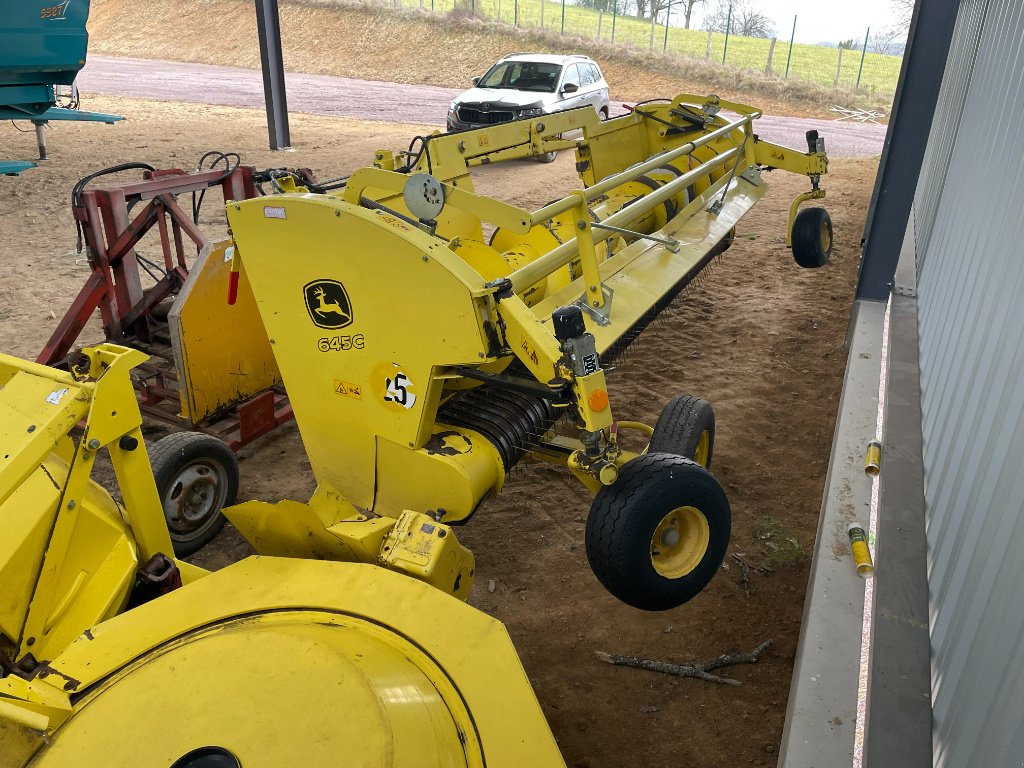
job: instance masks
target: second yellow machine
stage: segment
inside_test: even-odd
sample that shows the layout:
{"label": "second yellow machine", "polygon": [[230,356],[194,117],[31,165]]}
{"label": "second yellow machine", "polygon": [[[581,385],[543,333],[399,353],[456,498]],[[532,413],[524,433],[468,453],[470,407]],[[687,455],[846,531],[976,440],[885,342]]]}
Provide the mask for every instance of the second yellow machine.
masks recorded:
{"label": "second yellow machine", "polygon": [[[793,201],[787,230],[797,263],[808,268],[825,264],[831,249],[831,223],[823,208],[797,209],[803,201],[825,196],[818,182],[828,167],[822,139],[809,133],[806,153],[761,141],[753,132],[755,109],[710,98],[683,97],[638,106],[628,115],[600,123],[592,110],[575,110],[470,132],[426,137],[403,163],[387,152],[378,153],[375,166],[354,172],[341,192],[317,193],[284,175],[277,185],[284,193],[227,204],[233,277],[250,288],[319,485],[310,502],[244,503],[226,513],[258,550],[267,554],[352,560],[385,557],[395,540],[432,534],[431,522],[461,523],[501,489],[510,468],[525,455],[563,465],[596,494],[586,526],[586,551],[594,573],[615,596],[640,609],[663,610],[690,600],[710,581],[724,557],[730,533],[730,509],[725,493],[710,471],[715,419],[709,403],[689,396],[674,399],[653,428],[614,416],[602,364],[732,240],[737,222],[766,191],[761,171],[779,168],[809,176],[811,189]],[[473,192],[469,166],[569,147],[575,149],[583,187],[533,212]],[[474,561],[452,535],[419,561],[421,577],[458,596],[469,593]],[[641,453],[627,451],[618,438],[624,428],[647,433],[650,445]],[[579,129],[583,138],[561,138]]]}

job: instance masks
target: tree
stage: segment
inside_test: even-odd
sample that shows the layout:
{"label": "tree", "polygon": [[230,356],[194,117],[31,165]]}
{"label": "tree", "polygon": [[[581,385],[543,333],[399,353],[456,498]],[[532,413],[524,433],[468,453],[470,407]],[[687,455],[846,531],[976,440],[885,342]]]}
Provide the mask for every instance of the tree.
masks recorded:
{"label": "tree", "polygon": [[870,39],[870,50],[876,53],[887,55],[898,55],[902,54],[905,48],[908,30],[900,27],[888,27],[872,35]]}
{"label": "tree", "polygon": [[685,21],[684,28],[689,30],[691,26],[691,19],[694,8],[697,5],[705,5],[707,0],[682,0],[684,12],[684,19]]}
{"label": "tree", "polygon": [[908,30],[915,5],[915,0],[890,0],[897,17],[898,24]]}
{"label": "tree", "polygon": [[857,48],[857,43],[854,37],[846,40],[842,40],[839,42],[837,47],[841,49],[852,50]]}
{"label": "tree", "polygon": [[770,38],[774,36],[775,30],[774,24],[768,16],[756,8],[750,0],[735,0],[731,3],[727,0],[717,0],[716,6],[705,17],[704,28],[711,31],[724,33],[728,30],[730,34],[739,36],[763,38]]}

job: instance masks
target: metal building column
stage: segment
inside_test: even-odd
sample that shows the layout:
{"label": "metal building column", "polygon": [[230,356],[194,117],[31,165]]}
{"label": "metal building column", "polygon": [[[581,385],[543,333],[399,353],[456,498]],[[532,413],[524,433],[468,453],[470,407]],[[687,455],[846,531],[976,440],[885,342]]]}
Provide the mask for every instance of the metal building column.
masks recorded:
{"label": "metal building column", "polygon": [[857,299],[887,301],[916,189],[960,4],[959,0],[917,0],[914,12],[890,121],[864,233],[861,265],[856,294]]}
{"label": "metal building column", "polygon": [[285,87],[285,81],[278,6],[278,0],[255,0],[257,23],[267,116],[270,148],[274,150],[289,149],[291,145]]}

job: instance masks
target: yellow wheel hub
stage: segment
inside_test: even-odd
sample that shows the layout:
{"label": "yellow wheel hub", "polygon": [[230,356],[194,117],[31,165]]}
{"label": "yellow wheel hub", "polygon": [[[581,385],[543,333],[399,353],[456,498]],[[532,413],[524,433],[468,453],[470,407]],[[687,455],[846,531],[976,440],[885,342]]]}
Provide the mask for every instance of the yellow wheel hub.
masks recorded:
{"label": "yellow wheel hub", "polygon": [[708,430],[704,430],[701,434],[698,443],[694,456],[694,461],[704,467],[708,466],[710,450],[710,434]]}
{"label": "yellow wheel hub", "polygon": [[661,520],[654,533],[651,543],[651,561],[656,571],[662,576],[669,579],[676,579],[684,577],[693,571],[704,557],[709,545],[710,531],[707,519],[699,509],[691,506],[683,506],[672,511]]}
{"label": "yellow wheel hub", "polygon": [[831,244],[831,234],[827,222],[822,221],[820,232],[820,240],[822,251],[826,253],[829,251]]}

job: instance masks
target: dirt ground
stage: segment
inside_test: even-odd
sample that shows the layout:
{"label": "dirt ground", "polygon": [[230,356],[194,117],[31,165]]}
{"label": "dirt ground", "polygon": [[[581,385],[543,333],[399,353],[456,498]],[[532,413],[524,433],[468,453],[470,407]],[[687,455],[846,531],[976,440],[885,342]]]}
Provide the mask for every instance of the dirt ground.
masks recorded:
{"label": "dirt ground", "polygon": [[[653,422],[668,399],[683,392],[708,398],[715,406],[718,424],[713,469],[730,495],[734,535],[729,551],[772,571],[744,573],[731,556],[705,592],[685,606],[661,614],[643,613],[618,602],[602,589],[587,566],[583,539],[589,496],[566,472],[532,462],[522,462],[501,494],[458,532],[479,563],[471,603],[506,623],[568,765],[583,768],[774,766],[783,723],[806,583],[845,359],[842,347],[858,260],[859,244],[877,161],[833,160],[825,185],[835,229],[835,251],[830,265],[814,272],[796,268],[784,244],[785,211],[807,181],[777,172],[767,176],[772,189],[740,225],[737,241],[700,283],[687,289],[636,342],[609,377],[616,415]],[[309,166],[325,177],[339,175],[367,162],[375,148],[404,145],[418,127],[292,115],[296,151],[279,155],[266,150],[266,131],[261,112],[93,97],[90,108],[123,113],[130,119],[115,127],[61,125],[50,132],[51,161],[19,178],[0,178],[0,350],[31,358],[37,353],[87,275],[86,263],[75,255],[68,196],[75,180],[102,167],[131,160],[190,168],[207,149],[235,150],[255,166]],[[306,500],[315,486],[294,424],[243,450],[241,498]],[[549,166],[523,161],[479,169],[477,189],[520,204],[538,206],[576,182],[572,157],[564,154]],[[749,651],[768,638],[773,644],[757,665],[733,668],[739,688],[605,665],[595,658],[596,650],[678,662],[709,659],[725,652]],[[230,528],[195,561],[217,568],[251,551]],[[0,156],[32,156],[33,136],[0,130]],[[218,227],[215,206],[207,207],[207,226]],[[99,338],[95,323],[86,335]]]}

